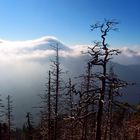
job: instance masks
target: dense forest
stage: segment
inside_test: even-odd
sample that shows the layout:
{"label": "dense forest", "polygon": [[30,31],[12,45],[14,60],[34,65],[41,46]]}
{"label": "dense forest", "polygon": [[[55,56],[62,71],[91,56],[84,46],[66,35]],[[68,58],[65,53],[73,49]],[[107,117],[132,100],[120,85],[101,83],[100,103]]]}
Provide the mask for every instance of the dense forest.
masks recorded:
{"label": "dense forest", "polygon": [[130,83],[121,79],[115,72],[114,67],[110,64],[113,57],[120,54],[120,50],[111,48],[107,42],[108,34],[112,31],[116,31],[118,23],[116,20],[106,20],[105,18],[104,22],[99,22],[95,24],[91,25],[91,31],[98,30],[100,35],[100,41],[94,41],[93,45],[88,47],[86,52],[82,52],[82,55],[86,55],[88,58],[85,68],[85,73],[81,74],[77,73],[77,77],[68,77],[69,80],[67,81],[62,77],[67,77],[67,72],[63,71],[62,66],[60,59],[59,51],[62,47],[57,44],[50,45],[55,49],[56,55],[52,60],[51,68],[48,72],[46,84],[46,89],[45,93],[39,96],[41,103],[37,105],[39,120],[34,120],[32,115],[32,111],[27,113],[26,117],[26,121],[22,128],[17,128],[14,124],[13,117],[12,113],[14,108],[12,103],[13,101],[10,95],[7,98],[7,104],[5,107],[2,103],[2,99],[0,104],[1,110],[0,137],[0,140],[139,140],[140,138],[140,105],[131,105],[125,101],[122,101],[121,98],[124,93],[123,89],[129,86],[133,86],[136,83]]}

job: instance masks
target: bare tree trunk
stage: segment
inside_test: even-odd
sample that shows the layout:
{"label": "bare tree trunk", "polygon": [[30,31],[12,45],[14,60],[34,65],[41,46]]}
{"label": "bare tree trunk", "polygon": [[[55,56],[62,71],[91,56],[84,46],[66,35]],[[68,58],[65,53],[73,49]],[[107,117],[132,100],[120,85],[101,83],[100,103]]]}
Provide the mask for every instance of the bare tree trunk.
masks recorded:
{"label": "bare tree trunk", "polygon": [[2,139],[2,124],[0,122],[0,140]]}
{"label": "bare tree trunk", "polygon": [[32,117],[31,119],[31,113],[29,111],[26,116],[27,120],[28,130],[28,138],[29,140],[33,140],[32,131],[32,126],[31,121]]}
{"label": "bare tree trunk", "polygon": [[101,127],[102,127],[102,123],[103,109],[104,96],[105,90],[105,79],[103,79],[102,82],[102,90],[101,88],[102,92],[101,90],[101,96],[99,100],[99,107],[97,115],[97,127],[96,136],[96,140],[101,140],[102,133],[100,132],[102,132]]}
{"label": "bare tree trunk", "polygon": [[12,107],[13,100],[12,102],[11,97],[12,96],[8,95],[7,100],[7,119],[8,123],[7,121],[8,125],[8,140],[12,139],[11,138],[11,129],[12,121],[13,117],[12,119],[13,115],[12,117],[13,105]]}
{"label": "bare tree trunk", "polygon": [[[109,59],[110,61],[109,55],[113,55],[113,53],[114,51],[117,55],[118,53],[118,51],[116,50],[109,50],[107,46],[106,39],[107,34],[110,30],[114,30],[116,29],[112,27],[119,23],[114,21],[105,20],[105,22],[101,24],[100,23],[98,24],[93,25],[91,30],[93,30],[97,28],[99,28],[101,33],[101,37],[102,41],[95,44],[94,48],[91,49],[93,53],[94,54],[90,53],[93,58],[94,59],[90,62],[94,65],[96,65],[102,67],[102,74],[100,78],[101,82],[101,88],[99,102],[97,116],[97,123],[96,136],[96,140],[101,140],[102,136],[102,122],[104,103],[104,98],[106,90],[107,71],[107,66]],[[97,46],[99,49],[98,51],[94,50]]]}
{"label": "bare tree trunk", "polygon": [[[86,79],[87,79],[87,82],[86,83],[87,98],[89,96],[89,91],[90,91],[90,80],[91,80],[91,64],[89,62],[87,67],[87,76]],[[84,119],[84,140],[87,140],[87,134],[88,134],[88,117],[87,117]],[[86,115],[88,114],[89,111],[89,106],[88,105],[86,105]],[[88,103],[87,103],[88,104]]]}
{"label": "bare tree trunk", "polygon": [[106,114],[107,118],[105,124],[105,129],[104,140],[107,140],[108,139],[107,135],[108,137],[109,135],[109,140],[111,140],[112,135],[111,137],[112,133],[111,135],[112,127],[111,128],[112,124],[111,126],[112,120],[112,105],[113,97],[112,93],[113,95],[112,88],[112,84],[111,86],[112,82],[109,86],[109,90],[108,93],[109,91],[108,100],[107,115]]}
{"label": "bare tree trunk", "polygon": [[10,98],[9,94],[7,98],[8,102],[8,131],[9,135],[8,133],[9,137],[9,140],[10,140],[10,137],[11,133],[10,135],[11,125],[11,113],[10,109],[11,111],[10,106]]}
{"label": "bare tree trunk", "polygon": [[[105,40],[103,37],[103,42],[102,42],[105,52],[105,57],[104,58],[102,68],[103,66],[103,76],[101,80],[102,80],[101,85],[102,86],[101,89],[101,93],[99,101],[99,107],[97,115],[97,127],[96,136],[96,140],[101,140],[102,135],[101,131],[102,133],[102,129],[101,126],[102,128],[102,123],[103,109],[104,98],[106,89],[106,71],[107,67],[106,69],[107,63],[108,51],[107,50],[105,42]],[[106,36],[106,33],[105,34]]]}
{"label": "bare tree trunk", "polygon": [[56,86],[55,93],[55,99],[56,97],[55,102],[55,116],[54,131],[54,140],[57,140],[57,136],[58,122],[58,102],[59,88],[59,76],[60,72],[59,65],[59,54],[58,45],[56,48],[56,65],[55,63],[56,67],[56,82],[55,80],[56,84],[55,82]]}
{"label": "bare tree trunk", "polygon": [[48,140],[51,140],[51,74],[49,70],[49,75],[48,88]]}
{"label": "bare tree trunk", "polygon": [[69,79],[69,88],[70,102],[70,110],[71,124],[71,129],[70,127],[71,131],[70,129],[71,133],[71,140],[75,139],[73,137],[74,132],[73,123],[72,116],[73,118],[73,99],[72,90],[72,86],[71,79]]}

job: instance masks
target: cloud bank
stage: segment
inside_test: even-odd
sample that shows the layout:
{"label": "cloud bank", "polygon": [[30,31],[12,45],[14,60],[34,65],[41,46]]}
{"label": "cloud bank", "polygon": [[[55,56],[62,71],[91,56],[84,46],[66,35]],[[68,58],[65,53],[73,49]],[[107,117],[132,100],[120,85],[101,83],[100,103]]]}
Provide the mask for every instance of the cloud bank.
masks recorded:
{"label": "cloud bank", "polygon": [[[78,57],[80,56],[82,51],[86,52],[88,45],[80,45],[70,46],[66,45],[61,41],[59,41],[56,37],[50,36],[43,36],[45,37],[38,38],[38,39],[22,41],[11,41],[0,39],[0,61],[8,61],[17,60],[15,61],[22,60],[37,60],[46,59],[46,58],[55,54],[54,46],[58,45],[61,49],[60,50],[60,56],[65,58],[72,57]],[[121,55],[119,57],[115,57],[113,60],[118,63],[126,65],[133,64],[139,64],[140,62],[140,50],[138,46],[135,50],[134,50],[127,47],[124,47],[120,48],[121,52],[122,52]]]}
{"label": "cloud bank", "polygon": [[131,47],[135,49],[131,49],[127,47],[124,47],[120,48],[121,54],[119,56],[115,57],[114,56],[114,61],[120,64],[125,65],[134,65],[138,64],[139,66],[140,62],[140,46],[134,47],[136,46],[132,47],[134,46]]}

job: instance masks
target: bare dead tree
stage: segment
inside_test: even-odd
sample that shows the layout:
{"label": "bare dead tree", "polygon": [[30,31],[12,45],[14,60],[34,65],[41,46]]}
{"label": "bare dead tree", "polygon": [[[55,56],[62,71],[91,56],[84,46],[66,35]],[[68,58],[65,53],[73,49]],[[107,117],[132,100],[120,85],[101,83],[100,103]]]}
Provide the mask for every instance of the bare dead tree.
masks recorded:
{"label": "bare dead tree", "polygon": [[[42,102],[42,106],[39,108],[42,108],[41,115],[41,124],[40,122],[42,134],[43,136],[47,136],[48,139],[52,139],[54,140],[59,139],[58,132],[59,131],[60,131],[58,127],[58,122],[59,116],[61,116],[60,112],[61,112],[59,107],[62,102],[62,92],[61,94],[62,88],[62,80],[63,82],[61,75],[63,73],[61,68],[60,67],[59,48],[58,44],[52,44],[51,46],[56,53],[54,61],[53,59],[51,60],[52,64],[50,66],[50,70],[48,76],[48,81],[46,85],[47,88],[46,89],[45,94],[41,95],[40,95]],[[61,95],[61,99],[60,97]],[[62,109],[62,106],[61,107]]]}
{"label": "bare dead tree", "polygon": [[[91,65],[89,62],[87,66],[87,71],[85,77],[84,75],[85,80],[85,84],[86,92],[85,91],[86,100],[89,99],[90,99],[90,95],[91,83]],[[90,104],[88,100],[85,104],[85,116],[87,117],[84,118],[83,127],[82,136],[82,140],[87,140],[88,128],[88,116],[87,116],[89,112],[89,107],[91,103]],[[92,101],[92,106],[94,104]],[[92,96],[94,96],[93,94]]]}
{"label": "bare dead tree", "polygon": [[70,79],[69,77],[68,86],[65,87],[69,90],[66,92],[66,96],[68,96],[67,101],[68,102],[67,105],[68,103],[69,115],[67,119],[69,123],[70,122],[68,130],[69,129],[70,130],[70,134],[69,138],[70,140],[74,140],[74,91],[73,93],[74,85],[72,83],[71,77]]}
{"label": "bare dead tree", "polygon": [[2,125],[4,113],[4,106],[1,98],[0,100],[0,139],[2,139]]}
{"label": "bare dead tree", "polygon": [[59,49],[57,44],[56,49],[56,60],[54,61],[54,65],[55,69],[53,73],[53,74],[55,77],[55,108],[54,115],[55,113],[54,127],[54,140],[57,140],[57,133],[58,129],[57,131],[58,127],[57,129],[58,125],[58,101],[59,91],[59,87],[60,81],[59,83],[60,78],[59,80],[60,76],[60,70],[59,55]]}
{"label": "bare dead tree", "polygon": [[48,85],[48,140],[51,140],[51,73],[49,70],[49,74]]}
{"label": "bare dead tree", "polygon": [[[4,107],[5,107],[3,103],[3,101],[0,97],[0,123],[4,122],[3,121],[3,118],[5,114],[4,113]],[[0,96],[1,98],[1,94]]]}
{"label": "bare dead tree", "polygon": [[68,103],[70,107],[70,123],[71,121],[70,128],[70,134],[71,132],[70,136],[71,140],[73,140],[74,129],[73,126],[73,118],[72,120],[73,114],[73,101],[74,103],[73,98],[72,85],[71,78],[69,78],[69,81],[67,89],[68,87],[68,93],[67,93],[69,96],[69,101],[68,102],[70,103]]}
{"label": "bare dead tree", "polygon": [[28,134],[28,138],[29,140],[33,140],[33,118],[31,113],[29,112],[28,111],[26,115],[27,121],[27,126]]}
{"label": "bare dead tree", "polygon": [[110,67],[110,70],[107,78],[107,82],[106,86],[108,95],[107,93],[106,98],[106,116],[105,120],[106,120],[104,128],[104,140],[108,139],[110,140],[112,139],[113,127],[113,109],[114,105],[113,102],[114,102],[116,97],[120,96],[121,92],[120,93],[119,89],[124,87],[128,84],[124,81],[120,80],[114,72],[113,67]]}
{"label": "bare dead tree", "polygon": [[13,113],[12,115],[13,111],[13,101],[11,96],[9,94],[7,98],[6,97],[7,101],[6,114],[7,121],[8,127],[8,139],[10,140],[11,138],[11,130],[13,126]]}
{"label": "bare dead tree", "polygon": [[105,130],[104,129],[105,133],[104,136],[104,140],[108,139],[107,138],[107,133],[109,130],[109,140],[113,139],[112,138],[112,126],[113,120],[112,122],[113,112],[113,107],[114,93],[116,86],[116,84],[119,84],[114,82],[116,82],[116,75],[114,74],[113,67],[110,67],[109,77],[108,88],[108,101],[107,110],[107,114]]}
{"label": "bare dead tree", "polygon": [[100,79],[101,83],[99,84],[101,85],[99,97],[99,102],[97,116],[97,125],[96,136],[96,140],[101,140],[102,134],[102,129],[101,131],[102,125],[103,110],[104,106],[104,99],[106,92],[107,73],[107,65],[110,60],[112,55],[118,55],[120,53],[119,50],[115,49],[110,49],[108,48],[108,44],[106,42],[106,38],[108,34],[111,30],[116,30],[115,26],[119,23],[118,22],[114,20],[106,20],[102,23],[97,23],[91,26],[91,30],[93,31],[95,29],[99,29],[99,30],[101,34],[101,42],[95,42],[95,44],[93,48],[89,48],[88,54],[89,53],[91,57],[91,61],[90,61],[93,66],[97,66],[101,67],[101,70],[99,75],[97,75],[98,79]]}
{"label": "bare dead tree", "polygon": [[51,71],[52,75],[52,93],[54,93],[53,97],[54,97],[55,102],[54,103],[54,136],[53,134],[54,138],[52,139],[57,140],[58,138],[58,123],[59,109],[58,107],[60,102],[59,101],[60,97],[59,99],[60,94],[61,84],[61,80],[62,80],[60,75],[62,74],[62,69],[60,68],[60,64],[59,49],[60,49],[57,43],[56,46],[52,46],[56,52],[55,60],[51,62],[54,64],[51,65],[52,69]]}
{"label": "bare dead tree", "polygon": [[48,78],[48,82],[45,84],[46,88],[45,93],[40,95],[41,101],[41,106],[38,108],[41,108],[41,110],[39,114],[41,115],[40,118],[40,130],[41,134],[43,137],[49,139],[47,140],[51,140],[52,136],[52,100],[51,89],[52,89],[51,85],[52,87],[51,82],[51,72],[49,69],[47,80]]}
{"label": "bare dead tree", "polygon": [[75,87],[73,90],[75,93],[77,97],[77,95],[79,96],[78,99],[76,108],[75,112],[75,116],[74,116],[76,121],[78,125],[76,126],[80,125],[80,129],[78,130],[82,133],[79,133],[79,137],[83,140],[90,139],[88,138],[92,136],[91,131],[92,131],[94,126],[91,122],[94,122],[90,120],[93,119],[94,114],[93,105],[94,107],[94,102],[96,99],[96,97],[94,95],[94,84],[93,76],[91,70],[91,64],[89,63],[87,63],[87,66],[85,74],[80,75],[78,78],[82,82],[79,82],[80,84],[81,85],[77,84],[81,87],[79,89]]}

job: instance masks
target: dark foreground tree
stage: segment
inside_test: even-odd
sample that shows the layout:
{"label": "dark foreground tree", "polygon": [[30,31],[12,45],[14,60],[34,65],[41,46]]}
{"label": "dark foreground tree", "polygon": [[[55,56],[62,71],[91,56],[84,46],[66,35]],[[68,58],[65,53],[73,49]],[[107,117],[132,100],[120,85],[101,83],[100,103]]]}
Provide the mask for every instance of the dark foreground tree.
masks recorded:
{"label": "dark foreground tree", "polygon": [[97,42],[95,42],[95,44],[91,49],[90,47],[88,53],[90,54],[91,58],[90,62],[92,65],[93,66],[99,67],[99,71],[100,72],[96,73],[96,78],[97,78],[99,82],[98,81],[99,87],[99,101],[97,115],[97,123],[96,136],[96,140],[101,140],[102,138],[102,122],[104,110],[104,103],[106,102],[105,97],[107,93],[106,92],[107,89],[108,75],[107,67],[109,63],[112,56],[115,55],[117,55],[121,52],[117,49],[111,49],[107,46],[109,46],[106,42],[106,38],[109,32],[113,30],[116,30],[116,26],[118,23],[117,21],[113,20],[106,20],[102,23],[97,23],[91,26],[91,30],[99,29],[99,30],[101,34],[101,41]]}
{"label": "dark foreground tree", "polygon": [[7,101],[6,113],[6,117],[8,126],[8,139],[10,140],[11,138],[11,130],[13,127],[13,101],[11,96],[9,94],[7,98],[6,97]]}
{"label": "dark foreground tree", "polygon": [[27,121],[26,125],[27,123],[27,139],[29,140],[33,140],[33,118],[31,113],[29,112],[27,112],[26,117]]}

